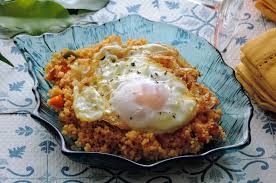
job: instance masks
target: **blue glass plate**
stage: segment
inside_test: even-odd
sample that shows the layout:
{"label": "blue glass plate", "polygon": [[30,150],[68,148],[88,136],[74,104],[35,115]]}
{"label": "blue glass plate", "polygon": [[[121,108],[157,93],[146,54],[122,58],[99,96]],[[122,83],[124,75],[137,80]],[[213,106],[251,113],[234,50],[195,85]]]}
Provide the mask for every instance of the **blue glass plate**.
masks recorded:
{"label": "blue glass plate", "polygon": [[[223,152],[236,150],[246,146],[250,143],[250,121],[252,117],[253,109],[249,99],[240,84],[236,79],[233,71],[230,67],[226,65],[218,51],[204,39],[177,27],[161,23],[149,21],[137,15],[132,15],[113,22],[108,23],[101,25],[75,26],[71,27],[60,33],[56,34],[47,33],[40,36],[19,35],[15,38],[15,42],[30,65],[30,72],[35,81],[34,91],[38,104],[32,116],[38,119],[41,123],[50,127],[50,131],[54,134],[61,146],[62,152],[70,158],[75,161],[96,166],[118,168],[143,167],[153,167],[157,165],[169,165],[185,159],[203,157],[213,152]],[[57,118],[57,114],[47,106],[47,91],[52,87],[44,78],[44,67],[49,60],[54,52],[59,52],[62,48],[77,49],[87,47],[100,41],[106,37],[113,34],[121,36],[124,42],[130,38],[146,38],[149,42],[154,43],[158,42],[172,45],[178,49],[183,57],[191,64],[195,67],[200,70],[203,76],[198,80],[212,90],[216,95],[220,99],[221,103],[218,107],[222,109],[223,113],[220,123],[226,133],[226,137],[224,141],[215,144],[209,145],[198,155],[185,155],[154,162],[144,162],[146,161],[135,162],[116,155],[104,153],[92,152],[74,151],[70,149],[70,140],[65,140],[61,133],[61,126]]]}

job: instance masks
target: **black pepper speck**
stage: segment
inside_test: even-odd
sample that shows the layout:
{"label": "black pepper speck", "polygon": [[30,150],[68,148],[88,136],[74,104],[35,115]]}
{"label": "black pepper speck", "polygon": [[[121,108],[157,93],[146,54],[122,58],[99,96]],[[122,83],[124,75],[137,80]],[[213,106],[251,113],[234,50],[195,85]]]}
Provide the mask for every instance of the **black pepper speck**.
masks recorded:
{"label": "black pepper speck", "polygon": [[112,58],[111,57],[111,62],[114,63],[116,62],[116,59]]}

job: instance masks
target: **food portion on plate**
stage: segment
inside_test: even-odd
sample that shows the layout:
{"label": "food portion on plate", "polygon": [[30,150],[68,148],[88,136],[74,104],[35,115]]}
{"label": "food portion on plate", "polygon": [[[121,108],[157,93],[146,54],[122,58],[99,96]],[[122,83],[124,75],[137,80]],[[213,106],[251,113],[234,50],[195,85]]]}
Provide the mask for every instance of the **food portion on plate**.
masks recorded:
{"label": "food portion on plate", "polygon": [[187,154],[197,154],[211,142],[224,140],[224,131],[218,123],[221,117],[221,110],[215,108],[219,103],[219,99],[207,88],[196,81],[200,73],[182,58],[178,50],[168,45],[158,43],[150,45],[145,39],[129,40],[123,45],[120,37],[113,35],[90,47],[79,49],[75,51],[65,49],[59,53],[55,53],[45,68],[45,79],[52,83],[53,87],[48,93],[50,98],[47,103],[59,113],[59,119],[63,126],[62,134],[73,139],[76,147],[86,151],[110,153],[119,155],[135,161],[142,160],[157,160]]}

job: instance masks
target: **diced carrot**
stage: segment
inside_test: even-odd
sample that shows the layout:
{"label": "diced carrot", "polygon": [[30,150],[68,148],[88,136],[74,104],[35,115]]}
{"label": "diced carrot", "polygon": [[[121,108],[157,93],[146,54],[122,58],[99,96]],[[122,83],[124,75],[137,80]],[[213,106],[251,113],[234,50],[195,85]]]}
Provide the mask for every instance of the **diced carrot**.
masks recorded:
{"label": "diced carrot", "polygon": [[56,70],[54,69],[52,69],[47,73],[46,78],[48,81],[53,82],[56,80]]}
{"label": "diced carrot", "polygon": [[64,65],[61,70],[62,71],[65,73],[69,71],[70,69],[71,68],[66,65]]}
{"label": "diced carrot", "polygon": [[60,109],[62,108],[64,104],[63,97],[62,95],[58,95],[56,96],[55,96],[49,99],[48,101],[48,105],[49,105],[54,108],[56,109]]}

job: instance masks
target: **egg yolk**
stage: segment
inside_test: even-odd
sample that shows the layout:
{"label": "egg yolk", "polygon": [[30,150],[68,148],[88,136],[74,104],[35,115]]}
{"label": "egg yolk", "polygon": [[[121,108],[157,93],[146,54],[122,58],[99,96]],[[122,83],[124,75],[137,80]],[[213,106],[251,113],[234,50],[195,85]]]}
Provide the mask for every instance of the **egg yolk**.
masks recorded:
{"label": "egg yolk", "polygon": [[162,85],[143,84],[137,87],[141,88],[140,89],[140,93],[139,91],[135,96],[135,103],[139,104],[139,105],[148,107],[154,110],[160,110],[165,104],[168,98],[168,90]]}

